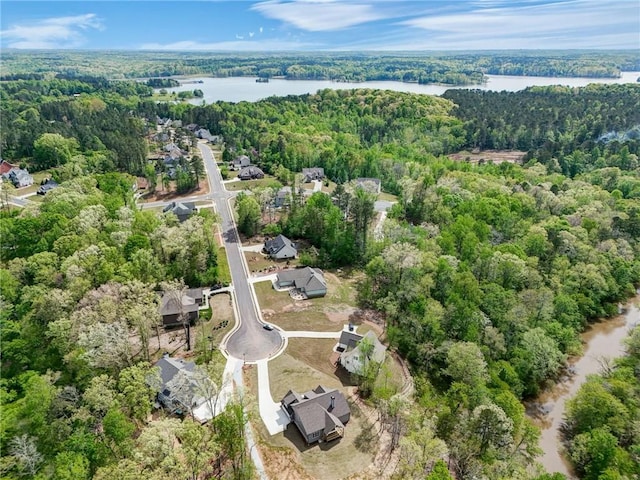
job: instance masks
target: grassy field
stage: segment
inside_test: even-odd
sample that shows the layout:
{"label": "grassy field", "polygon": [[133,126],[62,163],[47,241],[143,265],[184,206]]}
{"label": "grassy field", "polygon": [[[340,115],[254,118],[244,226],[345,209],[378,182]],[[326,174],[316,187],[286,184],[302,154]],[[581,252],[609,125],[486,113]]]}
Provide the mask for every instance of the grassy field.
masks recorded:
{"label": "grassy field", "polygon": [[262,179],[240,181],[225,183],[225,187],[228,191],[251,190],[260,187],[274,186],[274,184],[279,187],[279,183],[274,177],[266,177]]}
{"label": "grassy field", "polygon": [[231,284],[231,276],[225,247],[222,246],[218,248],[217,260],[218,264],[218,278],[220,283],[227,285]]}
{"label": "grassy field", "polygon": [[[361,472],[371,464],[377,447],[377,434],[356,404],[350,401],[351,417],[345,429],[345,436],[341,439],[333,442],[307,445],[295,425],[290,424],[284,432],[270,437],[262,422],[257,419],[254,423],[266,468],[270,478],[286,479],[318,479],[337,480]],[[277,401],[290,389],[305,391],[314,388],[319,384],[340,389],[348,398],[348,390],[340,379],[330,372],[326,373],[330,366],[328,353],[334,340],[320,340],[302,339],[297,345],[288,347],[287,352],[269,363],[271,390],[272,397]],[[326,360],[327,367],[322,367],[324,371],[318,370],[293,356],[310,347],[316,353]],[[246,371],[245,377],[250,391],[256,396],[257,377],[254,372]]]}
{"label": "grassy field", "polygon": [[[325,271],[325,277],[329,291],[325,297],[301,301],[294,301],[287,292],[279,292],[274,290],[270,281],[260,282],[253,285],[265,320],[287,330],[334,331],[341,329],[344,323],[348,322],[351,315],[355,310],[355,290],[354,285],[355,279],[349,278],[341,278]],[[351,320],[357,324],[361,322],[355,320]]]}

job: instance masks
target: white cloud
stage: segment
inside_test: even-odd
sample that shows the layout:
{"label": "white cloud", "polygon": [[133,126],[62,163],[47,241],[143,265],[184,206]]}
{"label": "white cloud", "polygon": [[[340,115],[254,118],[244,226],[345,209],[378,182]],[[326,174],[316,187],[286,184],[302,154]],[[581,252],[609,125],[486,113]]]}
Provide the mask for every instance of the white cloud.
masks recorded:
{"label": "white cloud", "polygon": [[92,29],[104,29],[101,20],[93,13],[81,15],[62,17],[56,17],[39,20],[30,23],[16,24],[0,32],[0,37],[7,48],[30,49],[45,49],[76,48],[82,45],[84,40],[82,32]]}
{"label": "white cloud", "polygon": [[263,33],[263,29],[262,25],[259,29],[259,33],[262,34]]}
{"label": "white cloud", "polygon": [[152,43],[144,44],[138,48],[141,50],[164,51],[245,51],[253,52],[260,51],[293,51],[300,50],[315,46],[315,45],[307,43],[299,43],[288,41],[280,41],[276,40],[266,41],[251,41],[245,40],[204,43],[189,40],[176,42],[168,44]]}
{"label": "white cloud", "polygon": [[385,16],[375,11],[372,5],[364,3],[340,3],[333,0],[299,0],[293,1],[271,0],[254,4],[251,9],[259,12],[269,18],[279,20],[293,25],[298,28],[309,31],[333,31],[364,23],[381,19]]}
{"label": "white cloud", "polygon": [[[394,45],[391,49],[479,49],[609,48],[635,48],[639,47],[640,13],[637,1],[606,2],[590,0],[565,0],[551,3],[480,9],[462,13],[417,17],[400,24],[426,31],[424,35],[412,30],[413,41]],[[495,3],[488,0],[486,4]]]}

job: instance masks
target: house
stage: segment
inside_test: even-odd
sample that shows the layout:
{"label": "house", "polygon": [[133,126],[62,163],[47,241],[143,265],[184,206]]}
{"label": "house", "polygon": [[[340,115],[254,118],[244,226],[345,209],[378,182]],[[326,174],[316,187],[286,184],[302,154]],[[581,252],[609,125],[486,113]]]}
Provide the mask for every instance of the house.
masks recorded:
{"label": "house", "polygon": [[285,395],[281,402],[283,407],[304,438],[307,444],[323,441],[328,442],[343,437],[345,425],[350,419],[350,408],[343,394],[337,390],[318,385],[316,388],[302,394],[291,390]]}
{"label": "house", "polygon": [[29,186],[33,184],[33,178],[26,169],[22,169],[18,167],[13,167],[6,173],[2,175],[4,179],[12,183],[14,187],[19,188]]}
{"label": "house", "polygon": [[212,143],[216,143],[213,141],[216,140],[217,136],[212,135],[208,129],[201,128],[195,131],[195,133],[196,137],[202,139],[206,140]]}
{"label": "house", "polygon": [[241,180],[260,179],[264,178],[264,172],[259,168],[255,166],[249,166],[244,168],[239,172],[238,176]]}
{"label": "house", "polygon": [[169,158],[173,161],[175,161],[185,156],[185,152],[178,148],[173,148],[175,149],[170,150],[165,158]]}
{"label": "house", "polygon": [[19,168],[18,165],[15,165],[8,162],[4,160],[3,159],[0,163],[0,175],[4,176],[5,174],[9,173],[9,171],[15,168]]}
{"label": "house", "polygon": [[278,190],[274,199],[274,207],[278,208],[289,205],[291,204],[292,194],[292,188],[289,186],[284,186]]}
{"label": "house", "polygon": [[294,243],[292,242],[286,237],[280,234],[275,238],[266,240],[263,251],[273,259],[279,260],[295,258],[297,255],[297,250]]}
{"label": "house", "polygon": [[50,178],[43,181],[37,191],[38,196],[39,195],[44,195],[51,190],[58,187],[59,185],[56,181]]}
{"label": "house", "polygon": [[321,270],[308,267],[282,271],[277,274],[276,285],[280,288],[284,288],[291,287],[303,294],[308,298],[314,298],[326,296],[327,291],[327,285]]}
{"label": "house", "polygon": [[205,398],[202,393],[202,389],[198,387],[198,380],[195,376],[196,367],[194,362],[188,362],[181,359],[173,358],[166,354],[154,365],[159,369],[160,379],[160,386],[157,396],[158,402],[171,413],[183,415],[190,412],[196,420],[202,423],[214,417],[215,404],[217,399]]}
{"label": "house", "polygon": [[175,326],[183,324],[182,315],[191,324],[199,318],[199,308],[202,304],[203,292],[201,288],[187,289],[180,302],[175,295],[163,293],[160,304],[160,311],[163,326]]}
{"label": "house", "polygon": [[197,124],[193,123],[191,123],[186,125],[186,130],[193,132],[197,132],[200,128]]}
{"label": "house", "polygon": [[359,335],[354,332],[348,331],[343,331],[339,341],[339,347],[345,345],[344,350],[341,354],[339,359],[340,363],[345,369],[351,373],[360,373],[367,360],[367,356],[361,349],[363,339],[373,347],[369,355],[369,360],[379,364],[384,363],[386,352],[386,347],[382,345],[373,331],[367,332],[364,336],[360,336],[360,339],[356,341],[354,337]]}
{"label": "house", "polygon": [[309,183],[313,181],[319,181],[323,180],[325,176],[324,173],[324,169],[320,167],[315,167],[311,168],[302,168],[302,174],[304,178],[304,183]]}
{"label": "house", "polygon": [[170,152],[173,150],[180,150],[178,146],[174,143],[172,142],[163,146],[163,148],[166,152]]}
{"label": "house", "polygon": [[379,194],[381,191],[381,180],[377,178],[356,178],[355,181],[355,186],[361,188],[375,194]]}
{"label": "house", "polygon": [[355,332],[355,327],[351,324],[345,326],[342,332],[338,341],[338,350],[342,352],[348,349],[352,349],[362,340],[363,336]]}
{"label": "house", "polygon": [[183,222],[189,218],[196,210],[195,203],[193,202],[176,202],[175,201],[167,205],[163,209],[163,213],[171,212],[177,216],[179,221]]}
{"label": "house", "polygon": [[250,166],[251,163],[249,157],[245,155],[241,155],[232,160],[230,166],[232,170],[240,170],[246,167]]}

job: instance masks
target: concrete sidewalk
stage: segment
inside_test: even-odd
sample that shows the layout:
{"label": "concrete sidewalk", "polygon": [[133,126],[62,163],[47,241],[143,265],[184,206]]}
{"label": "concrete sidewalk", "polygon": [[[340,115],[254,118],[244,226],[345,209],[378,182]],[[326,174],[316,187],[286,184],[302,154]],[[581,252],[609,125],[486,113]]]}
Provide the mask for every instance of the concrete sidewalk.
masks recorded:
{"label": "concrete sidewalk", "polygon": [[290,421],[289,417],[282,408],[281,404],[274,402],[270,392],[268,365],[268,360],[260,360],[256,362],[258,369],[258,398],[260,415],[271,436],[285,430]]}
{"label": "concrete sidewalk", "polygon": [[283,336],[290,338],[333,338],[337,339],[341,337],[342,330],[335,332],[324,332],[302,331],[282,331]]}

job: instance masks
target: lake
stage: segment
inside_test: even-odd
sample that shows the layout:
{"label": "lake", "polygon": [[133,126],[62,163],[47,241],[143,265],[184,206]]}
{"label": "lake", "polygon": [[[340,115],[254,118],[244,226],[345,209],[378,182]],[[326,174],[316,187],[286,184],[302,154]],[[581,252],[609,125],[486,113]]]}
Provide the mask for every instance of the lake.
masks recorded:
{"label": "lake", "polygon": [[434,95],[441,95],[447,90],[453,88],[460,88],[503,91],[517,91],[532,86],[563,85],[575,87],[584,86],[590,83],[612,84],[629,83],[635,83],[640,76],[640,72],[622,72],[621,78],[613,79],[573,78],[487,75],[487,83],[463,86],[424,85],[394,81],[376,81],[355,83],[314,80],[296,80],[272,79],[267,83],[257,83],[254,77],[235,77],[219,78],[205,77],[184,79],[184,84],[178,87],[167,89],[170,93],[198,89],[202,90],[205,98],[191,99],[191,103],[199,105],[203,100],[207,103],[213,103],[217,101],[239,102],[244,101],[255,101],[272,96],[298,95],[317,92],[322,89],[348,89],[361,88],[384,89],[404,92]]}

